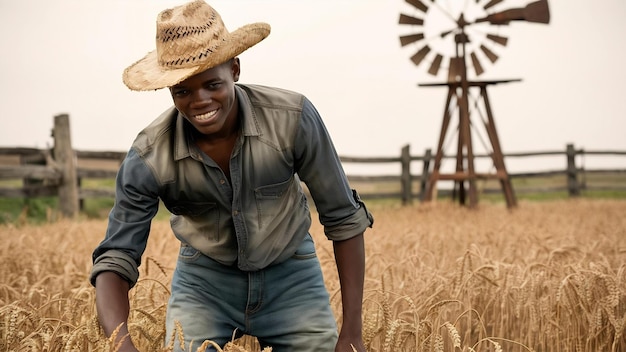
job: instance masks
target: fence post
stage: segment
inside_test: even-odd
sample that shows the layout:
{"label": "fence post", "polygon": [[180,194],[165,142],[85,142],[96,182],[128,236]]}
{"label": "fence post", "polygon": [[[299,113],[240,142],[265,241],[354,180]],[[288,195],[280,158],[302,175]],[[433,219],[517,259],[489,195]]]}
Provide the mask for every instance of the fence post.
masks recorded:
{"label": "fence post", "polygon": [[577,179],[577,170],[575,161],[576,157],[576,152],[573,144],[567,144],[566,148],[567,162],[567,185],[569,196],[580,196],[580,190],[579,185]]}
{"label": "fence post", "polygon": [[77,176],[76,157],[72,148],[69,118],[68,114],[61,114],[54,117],[53,137],[54,141],[54,159],[61,172],[62,180],[58,188],[59,205],[62,216],[72,218],[78,214],[79,206],[79,198]]}
{"label": "fence post", "polygon": [[412,182],[410,170],[411,159],[410,152],[410,145],[405,145],[401,150],[401,173],[402,171],[401,178],[402,201],[403,205],[411,204],[412,200]]}
{"label": "fence post", "polygon": [[430,162],[432,158],[432,153],[430,148],[426,149],[423,160],[423,166],[420,183],[420,189],[419,198],[422,203],[425,197],[427,184],[428,184],[429,176]]}

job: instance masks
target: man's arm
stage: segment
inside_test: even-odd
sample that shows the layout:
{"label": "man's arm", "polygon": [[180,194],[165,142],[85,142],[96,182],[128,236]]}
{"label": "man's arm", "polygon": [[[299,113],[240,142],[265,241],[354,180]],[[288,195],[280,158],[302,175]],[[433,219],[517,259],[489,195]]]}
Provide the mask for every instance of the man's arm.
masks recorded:
{"label": "man's arm", "polygon": [[113,332],[123,323],[115,338],[114,346],[124,337],[124,342],[119,350],[120,352],[137,351],[132,342],[129,335],[127,324],[129,313],[129,304],[128,293],[130,286],[128,282],[114,272],[102,272],[96,278],[96,305],[99,321],[107,337],[110,337]]}
{"label": "man's arm", "polygon": [[364,237],[362,233],[347,240],[333,242],[335,257],[341,289],[343,320],[338,342],[335,351],[338,352],[353,352],[351,345],[359,352],[365,352],[365,349],[362,338],[362,306],[364,282],[365,262]]}

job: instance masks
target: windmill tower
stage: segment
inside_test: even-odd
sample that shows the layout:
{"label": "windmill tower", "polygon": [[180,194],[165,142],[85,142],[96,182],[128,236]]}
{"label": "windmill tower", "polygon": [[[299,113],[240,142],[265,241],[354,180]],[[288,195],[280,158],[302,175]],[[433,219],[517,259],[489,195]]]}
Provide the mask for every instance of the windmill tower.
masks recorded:
{"label": "windmill tower", "polygon": [[[415,14],[400,14],[399,24],[411,26],[412,32],[400,36],[401,46],[416,46],[417,50],[410,58],[415,65],[430,62],[428,73],[437,77],[442,68],[447,69],[447,80],[442,83],[419,84],[423,87],[448,87],[448,92],[433,170],[430,174],[424,200],[431,201],[437,189],[437,181],[450,180],[454,182],[453,196],[458,198],[461,205],[469,201],[469,206],[474,208],[478,204],[477,179],[498,179],[508,207],[515,207],[517,202],[506,167],[486,87],[520,80],[519,79],[499,80],[480,80],[467,78],[472,73],[477,77],[483,74],[485,61],[494,64],[498,58],[497,50],[507,45],[508,38],[499,33],[500,26],[507,25],[512,21],[522,21],[547,24],[550,18],[547,0],[536,1],[523,7],[504,9],[506,0],[404,0],[414,8]],[[480,127],[486,133],[489,144],[485,146],[495,168],[495,172],[477,172],[475,166],[475,153],[473,141],[478,135]],[[456,127],[456,164],[454,172],[447,173],[441,172],[448,132],[455,116],[459,118]]]}

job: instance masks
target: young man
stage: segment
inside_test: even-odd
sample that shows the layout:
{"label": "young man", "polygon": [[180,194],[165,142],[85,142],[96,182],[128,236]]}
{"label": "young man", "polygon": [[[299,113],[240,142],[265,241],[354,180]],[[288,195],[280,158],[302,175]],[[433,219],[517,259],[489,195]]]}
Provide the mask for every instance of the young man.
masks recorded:
{"label": "young man", "polygon": [[[236,84],[240,74],[239,54],[264,39],[270,32],[269,24],[261,23],[248,24],[233,32],[227,31],[218,13],[202,0],[162,11],[157,18],[157,48],[124,71],[124,83],[132,90],[170,89],[174,105],[139,133],[120,168],[116,183],[116,202],[110,214],[106,236],[94,252],[91,279],[96,288],[96,304],[100,322],[107,336],[128,319],[129,309],[128,291],[137,281],[140,262],[149,234],[151,221],[161,200],[172,214],[171,227],[181,245],[172,285],[166,320],[167,338],[171,338],[178,322],[183,328],[185,350],[194,350],[208,338],[223,346],[235,331],[256,336],[263,346],[271,346],[274,351],[354,351],[364,351],[361,321],[364,272],[364,248],[363,233],[374,221],[356,193],[350,189],[335,149],[320,117],[311,102],[300,94],[271,87]],[[314,201],[327,237],[333,242],[342,295],[343,322],[339,335],[309,230],[311,222],[309,207],[300,181],[306,184]],[[136,351],[130,339],[126,339],[121,351]],[[117,336],[125,336],[128,331],[125,323]],[[175,351],[182,351],[181,341],[174,341]]]}

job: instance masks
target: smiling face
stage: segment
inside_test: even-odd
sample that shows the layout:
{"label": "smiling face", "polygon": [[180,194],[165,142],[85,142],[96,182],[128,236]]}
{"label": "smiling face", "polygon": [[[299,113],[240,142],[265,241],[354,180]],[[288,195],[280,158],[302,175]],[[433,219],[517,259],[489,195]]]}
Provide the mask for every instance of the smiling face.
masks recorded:
{"label": "smiling face", "polygon": [[226,138],[237,132],[237,101],[234,86],[239,78],[240,69],[239,58],[234,58],[224,63],[195,75],[171,87],[170,91],[174,104],[178,110],[195,128],[205,139]]}

